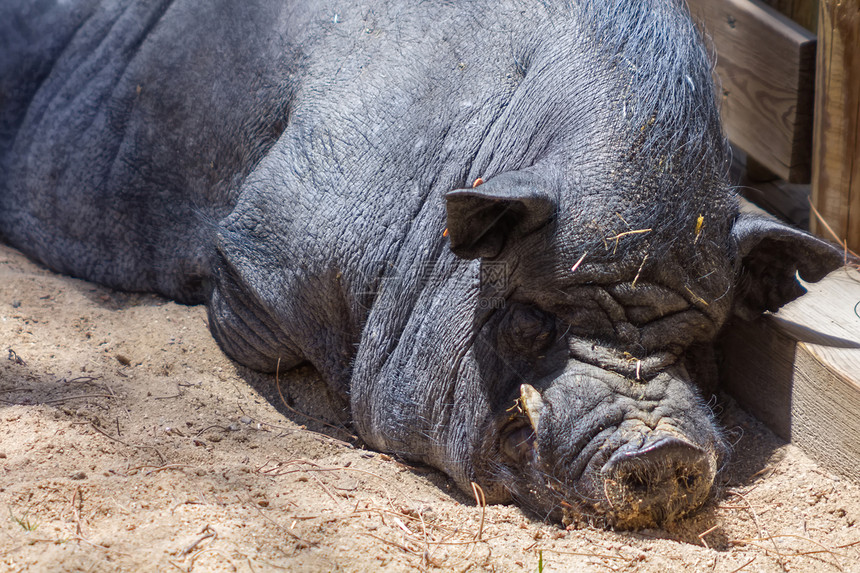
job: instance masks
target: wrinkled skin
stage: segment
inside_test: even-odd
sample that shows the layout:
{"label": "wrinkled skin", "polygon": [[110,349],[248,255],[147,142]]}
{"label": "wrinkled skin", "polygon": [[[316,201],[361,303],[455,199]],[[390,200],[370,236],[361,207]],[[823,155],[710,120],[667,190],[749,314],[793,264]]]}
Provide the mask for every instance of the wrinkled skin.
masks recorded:
{"label": "wrinkled skin", "polygon": [[271,372],[310,361],[348,406],[356,429],[369,446],[441,468],[466,492],[477,482],[491,502],[515,500],[543,518],[633,528],[668,522],[694,510],[706,500],[727,449],[704,399],[714,376],[711,344],[730,314],[752,318],[800,295],[795,273],[815,282],[841,263],[839,253],[818,239],[774,222],[738,213],[737,199],[725,180],[728,158],[714,100],[709,61],[686,10],[677,0],[583,0],[579,2],[347,2],[248,1],[61,2],[18,0],[0,6],[0,233],[6,241],[56,270],[122,289],[154,291],[188,303],[206,302],[213,334],[228,355],[250,368]]}

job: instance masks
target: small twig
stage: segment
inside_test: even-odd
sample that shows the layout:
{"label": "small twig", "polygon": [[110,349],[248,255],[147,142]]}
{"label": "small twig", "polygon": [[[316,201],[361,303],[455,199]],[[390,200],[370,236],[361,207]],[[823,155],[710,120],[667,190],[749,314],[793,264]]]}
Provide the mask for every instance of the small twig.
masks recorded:
{"label": "small twig", "polygon": [[356,447],[352,444],[308,429],[303,426],[296,428],[292,428],[275,424],[261,420],[250,415],[242,409],[241,405],[237,405],[244,415],[262,425],[288,432],[301,432],[331,444],[340,445],[344,447],[351,448]]}
{"label": "small twig", "polygon": [[698,537],[704,546],[705,548],[710,549],[710,548],[704,538],[709,534],[717,529],[718,529],[719,525],[714,525],[714,526],[703,532],[699,534],[698,533]]}
{"label": "small twig", "polygon": [[54,399],[41,401],[41,403],[46,404],[50,404],[59,402],[63,402],[69,400],[77,399],[96,398],[114,398],[116,397],[108,394],[90,394],[88,395],[80,395]]}
{"label": "small twig", "polygon": [[700,213],[697,218],[695,233],[694,244],[698,242],[699,238],[700,238],[704,223],[704,216]]}
{"label": "small twig", "polygon": [[74,519],[76,526],[76,535],[82,536],[82,530],[80,520],[80,512],[83,502],[81,489],[82,488],[78,487],[73,495],[72,504]]}
{"label": "small twig", "polygon": [[95,548],[101,549],[107,552],[115,553],[116,554],[127,557],[131,557],[132,555],[128,553],[109,547],[95,543],[87,539],[81,535],[71,534],[71,537],[78,540],[83,542]]}
{"label": "small twig", "polygon": [[705,306],[709,306],[709,303],[702,298],[690,289],[689,286],[685,285],[685,288],[690,295],[694,298],[694,302],[700,303],[701,304]]}
{"label": "small twig", "polygon": [[[369,508],[367,509],[356,509],[349,515],[343,517],[354,517],[360,514],[369,513],[375,513],[380,514],[380,518],[384,520],[383,514],[388,514],[394,516],[402,517],[407,519],[414,520],[419,519],[409,515],[388,510],[376,508]],[[446,527],[432,523],[428,524],[422,519],[422,527],[425,524],[448,535],[449,537],[457,534],[460,530],[452,530]],[[312,519],[312,517],[302,517],[301,519]],[[472,543],[473,541],[467,542]]]}
{"label": "small twig", "polygon": [[575,272],[579,267],[582,263],[588,254],[588,251],[586,251],[572,267],[569,272]]}
{"label": "small twig", "polygon": [[286,528],[275,521],[268,516],[259,508],[258,504],[254,503],[252,499],[248,498],[245,502],[256,510],[259,515],[271,523],[277,528],[282,531],[295,540],[305,544],[310,547],[318,545],[318,543],[309,541],[299,536],[292,532],[293,527],[296,523],[296,520],[293,521],[293,526]]}
{"label": "small twig", "polygon": [[[578,552],[564,551],[546,547],[541,549],[542,551],[566,555],[589,557],[624,561],[626,559],[622,557],[603,554],[584,552]],[[526,550],[531,548],[538,544],[536,543],[526,549]]]}
{"label": "small twig", "polygon": [[758,557],[753,555],[752,559],[751,559],[739,567],[731,571],[730,573],[736,573],[740,571],[752,563]]}
{"label": "small twig", "polygon": [[163,471],[170,469],[176,469],[193,467],[185,464],[169,464],[167,465],[161,466],[149,471],[144,474],[146,476]]}
{"label": "small twig", "polygon": [[115,437],[111,436],[99,428],[91,422],[87,422],[91,427],[99,433],[108,438],[112,440],[122,444],[128,447],[146,449],[153,449],[160,459],[163,465],[166,461],[164,457],[157,448],[153,446],[143,445],[130,444],[126,442]]}
{"label": "small twig", "polygon": [[[91,395],[82,395],[59,398],[48,400],[39,400],[38,403],[43,404],[51,404],[63,402],[76,399],[97,398],[115,398],[115,396],[99,394],[95,394]],[[32,405],[28,402],[20,402],[0,399],[0,402],[11,405],[20,405],[18,406]]]}
{"label": "small twig", "polygon": [[323,489],[330,498],[334,501],[336,506],[340,507],[340,502],[331,491],[324,482],[314,475],[310,475]]}
{"label": "small twig", "polygon": [[481,519],[478,533],[475,538],[479,541],[481,541],[485,518],[486,502],[484,493],[481,487],[475,482],[470,482],[475,498],[476,502],[481,508]]}
{"label": "small twig", "polygon": [[12,348],[8,348],[8,359],[14,362],[19,365],[26,366],[27,364]]}
{"label": "small twig", "polygon": [[194,436],[198,438],[203,434],[203,433],[213,428],[216,428],[221,430],[225,432],[230,432],[229,428],[215,424],[213,424],[202,429]]}
{"label": "small twig", "polygon": [[616,252],[618,247],[619,241],[623,237],[631,235],[649,233],[653,229],[649,228],[645,229],[632,230],[619,233],[614,236],[605,238],[606,241],[615,241],[615,246],[613,252],[614,253]]}
{"label": "small twig", "polygon": [[616,485],[615,480],[609,479],[604,479],[603,484],[604,497],[606,500],[610,508],[614,510],[614,506],[612,502],[612,497],[609,493],[608,489],[610,484]]}
{"label": "small twig", "polygon": [[[749,511],[751,512],[754,522],[759,532],[759,538],[765,539],[763,532],[758,519],[758,516],[751,503],[746,498],[744,495],[738,492],[728,492],[731,494],[740,497],[743,501],[747,503]],[[774,537],[770,537],[770,540],[773,546],[777,556],[777,560],[783,570],[785,569],[784,560]]]}
{"label": "small twig", "polygon": [[217,532],[207,524],[200,533],[203,535],[193,542],[180,552],[179,556],[186,556],[192,552],[202,542],[207,539],[212,538],[217,538]]}
{"label": "small twig", "polygon": [[[810,551],[796,552],[791,556],[811,555],[821,553],[828,553],[835,559],[840,556],[825,545],[807,537],[795,534],[779,534],[769,536],[765,538],[736,540],[732,543],[739,544],[757,545],[754,542],[771,540],[777,538],[793,538],[808,542],[821,548],[822,549]],[[841,571],[844,570],[835,562],[834,566]]]}
{"label": "small twig", "polygon": [[414,537],[414,533],[398,518],[400,517],[393,517],[394,521],[398,526],[401,529],[407,534]]}
{"label": "small twig", "polygon": [[278,477],[292,473],[309,472],[322,472],[345,471],[349,471],[356,472],[372,476],[386,482],[390,481],[374,473],[357,468],[345,467],[331,468],[316,467],[312,468],[299,468],[290,470],[286,470],[276,473],[272,473],[276,468],[260,472],[273,477]]}
{"label": "small twig", "polygon": [[399,543],[385,539],[383,538],[367,532],[360,532],[361,534],[369,536],[382,542],[387,544],[392,545],[410,554],[416,555],[415,551]]}
{"label": "small twig", "polygon": [[643,269],[647,260],[649,255],[647,254],[646,254],[643,259],[638,270],[636,275],[633,281],[632,280],[631,288],[635,289],[638,281],[641,275]]}
{"label": "small twig", "polygon": [[88,383],[93,382],[100,379],[100,376],[79,376],[81,377],[76,377],[69,380],[68,381],[62,380],[69,384],[76,383],[81,383],[85,384]]}
{"label": "small twig", "polygon": [[[343,471],[354,472],[370,476],[376,478],[381,481],[390,505],[394,507],[390,492],[386,485],[392,485],[391,481],[379,475],[369,471],[357,468],[349,467],[338,467],[332,468],[326,467],[322,467],[308,460],[301,459],[297,459],[282,463],[275,467],[270,469],[263,469],[269,460],[262,466],[256,470],[257,472],[270,477],[278,477],[292,473],[307,472],[326,472]],[[306,464],[312,466],[311,468],[300,468],[289,470],[280,470],[280,466],[288,466],[295,464]]]}
{"label": "small twig", "polygon": [[432,555],[430,551],[430,547],[426,524],[421,511],[419,511],[418,516],[420,520],[422,528],[422,534],[424,541],[424,546],[425,546],[422,558],[423,565],[426,567],[429,563],[433,562]]}
{"label": "small twig", "polygon": [[773,467],[765,467],[751,475],[750,478],[751,480],[757,477],[762,476],[767,474],[768,475],[774,471],[775,471]]}
{"label": "small twig", "polygon": [[840,239],[839,237],[813,204],[811,196],[807,198],[811,209],[817,220],[821,223],[831,236],[836,243],[843,247],[844,251],[844,261],[846,265],[849,263],[848,258],[849,253],[856,258],[860,257],[860,255],[847,248],[847,239]]}
{"label": "small twig", "polygon": [[[462,545],[473,545],[479,542],[479,540],[473,539],[466,541],[433,541],[432,544],[435,545],[455,546]],[[505,537],[505,534],[500,533],[500,534],[482,539],[480,541],[485,543],[492,540],[500,538]]]}

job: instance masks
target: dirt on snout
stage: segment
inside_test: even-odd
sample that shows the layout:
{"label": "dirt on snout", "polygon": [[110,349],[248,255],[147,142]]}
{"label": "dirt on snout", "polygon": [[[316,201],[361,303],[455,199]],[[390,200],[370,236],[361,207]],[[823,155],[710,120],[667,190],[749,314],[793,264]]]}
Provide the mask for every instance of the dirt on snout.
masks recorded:
{"label": "dirt on snout", "polygon": [[334,423],[338,415],[325,409],[324,390],[309,368],[280,375],[281,400],[274,378],[242,369],[223,356],[207,330],[205,308],[181,306],[155,296],[121,293],[51,273],[4,246],[0,248],[0,571],[400,571],[404,570],[507,571],[860,571],[860,488],[819,468],[795,448],[780,441],[727,399],[722,414],[736,454],[720,479],[720,496],[701,513],[666,530],[618,533],[585,527],[569,530],[539,522],[512,506],[482,506],[454,489],[443,474],[364,449],[350,432]]}

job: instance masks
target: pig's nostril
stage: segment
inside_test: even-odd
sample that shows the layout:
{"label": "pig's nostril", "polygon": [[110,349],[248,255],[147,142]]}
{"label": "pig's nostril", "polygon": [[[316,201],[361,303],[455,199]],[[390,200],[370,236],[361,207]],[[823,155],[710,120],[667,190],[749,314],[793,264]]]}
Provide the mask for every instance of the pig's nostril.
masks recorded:
{"label": "pig's nostril", "polygon": [[694,488],[697,480],[695,476],[684,473],[676,478],[677,483],[680,488],[690,489]]}
{"label": "pig's nostril", "polygon": [[675,437],[657,439],[636,450],[623,450],[615,453],[603,468],[604,490],[608,504],[614,511],[618,526],[635,528],[647,526],[674,519],[698,507],[706,498],[714,477],[713,456],[704,450]]}
{"label": "pig's nostril", "polygon": [[643,491],[647,491],[649,487],[649,479],[645,476],[637,473],[628,475],[622,480],[625,486],[632,490]]}

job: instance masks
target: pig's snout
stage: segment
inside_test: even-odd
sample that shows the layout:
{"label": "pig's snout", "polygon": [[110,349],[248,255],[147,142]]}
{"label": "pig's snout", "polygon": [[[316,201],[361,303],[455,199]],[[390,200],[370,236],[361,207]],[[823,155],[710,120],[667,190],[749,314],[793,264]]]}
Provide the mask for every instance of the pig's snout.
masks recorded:
{"label": "pig's snout", "polygon": [[601,477],[610,515],[615,527],[629,529],[656,526],[669,522],[698,508],[707,498],[715,476],[716,456],[684,440],[674,437],[661,437],[650,441],[638,449],[623,449],[616,452],[602,468]]}

